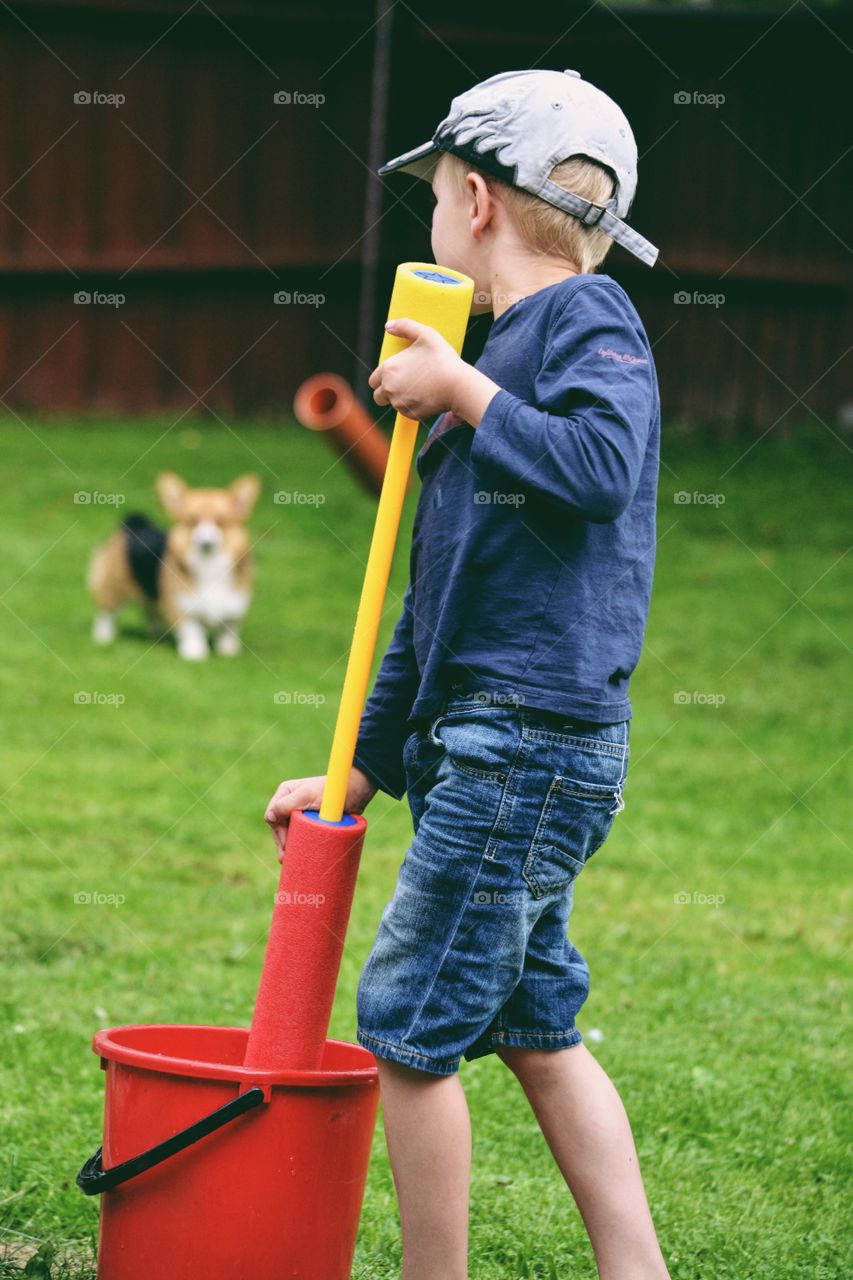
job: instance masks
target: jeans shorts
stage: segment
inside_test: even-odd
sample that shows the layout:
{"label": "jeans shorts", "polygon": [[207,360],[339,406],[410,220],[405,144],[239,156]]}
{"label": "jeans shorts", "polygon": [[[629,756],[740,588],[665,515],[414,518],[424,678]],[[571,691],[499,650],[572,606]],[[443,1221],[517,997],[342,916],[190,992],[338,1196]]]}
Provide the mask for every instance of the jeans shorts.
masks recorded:
{"label": "jeans shorts", "polygon": [[589,992],[589,967],[567,935],[575,880],[590,857],[601,847],[622,807],[629,751],[629,721],[601,724],[466,694],[451,696],[438,717],[414,730],[403,751],[415,835],[401,863],[393,896],[381,915],[377,936],[360,977],[357,994],[357,1041],[376,1055],[435,1074],[454,1074],[462,1056],[469,1060],[494,1052],[500,1045],[559,1050],[582,1040],[574,1021]]}

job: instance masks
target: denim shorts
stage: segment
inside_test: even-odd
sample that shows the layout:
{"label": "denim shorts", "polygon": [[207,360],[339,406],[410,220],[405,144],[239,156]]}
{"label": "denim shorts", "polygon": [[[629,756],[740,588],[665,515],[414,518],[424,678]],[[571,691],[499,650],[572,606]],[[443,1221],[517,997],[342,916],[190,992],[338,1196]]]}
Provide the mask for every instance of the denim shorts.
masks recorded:
{"label": "denim shorts", "polygon": [[500,1045],[559,1050],[582,1040],[574,1021],[589,991],[589,967],[567,936],[575,879],[604,841],[622,804],[629,752],[629,720],[604,725],[465,694],[449,698],[438,717],[416,729],[405,742],[404,759],[415,834],[400,866],[394,894],[382,914],[376,939],[360,977],[357,994],[358,1042],[378,1056],[437,1074],[454,1074],[462,1056],[469,1060],[494,1052]]}

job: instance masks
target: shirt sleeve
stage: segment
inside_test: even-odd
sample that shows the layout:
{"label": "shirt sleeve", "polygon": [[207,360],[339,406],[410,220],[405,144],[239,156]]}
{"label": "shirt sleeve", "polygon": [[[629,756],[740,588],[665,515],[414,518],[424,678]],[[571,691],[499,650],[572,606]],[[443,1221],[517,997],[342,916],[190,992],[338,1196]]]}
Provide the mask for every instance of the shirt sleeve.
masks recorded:
{"label": "shirt sleeve", "polygon": [[598,524],[617,519],[631,502],[638,485],[658,394],[653,364],[636,319],[627,308],[619,290],[609,287],[582,286],[570,297],[545,334],[541,365],[534,383],[534,404],[529,404],[504,389],[495,394],[473,436],[471,462],[515,489],[544,497]]}
{"label": "shirt sleeve", "polygon": [[408,719],[420,685],[420,674],[416,660],[413,637],[412,588],[410,582],[405,593],[402,612],[377,674],[373,690],[366,704],[361,720],[354,758],[354,762],[380,789],[397,799],[401,799],[407,789],[402,757],[403,746],[410,733]]}

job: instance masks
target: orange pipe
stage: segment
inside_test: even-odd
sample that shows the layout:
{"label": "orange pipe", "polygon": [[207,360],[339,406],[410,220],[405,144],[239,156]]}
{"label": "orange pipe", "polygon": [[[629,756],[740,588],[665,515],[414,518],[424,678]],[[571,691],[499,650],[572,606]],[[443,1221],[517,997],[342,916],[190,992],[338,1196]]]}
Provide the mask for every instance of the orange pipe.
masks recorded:
{"label": "orange pipe", "polygon": [[380,493],[389,455],[389,443],[385,435],[358,401],[348,383],[336,373],[320,373],[309,378],[298,388],[294,401],[294,412],[300,423],[309,429],[326,433],[329,441],[365,487],[376,496]]}

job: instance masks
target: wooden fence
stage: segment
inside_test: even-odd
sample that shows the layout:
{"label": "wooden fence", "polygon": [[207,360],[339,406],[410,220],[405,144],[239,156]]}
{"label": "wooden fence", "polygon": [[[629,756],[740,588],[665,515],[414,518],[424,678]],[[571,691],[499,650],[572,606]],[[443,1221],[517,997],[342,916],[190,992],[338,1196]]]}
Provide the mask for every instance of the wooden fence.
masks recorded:
{"label": "wooden fence", "polygon": [[[0,389],[10,411],[180,412],[205,408],[219,415],[289,412],[295,386],[309,373],[332,368],[364,387],[365,363],[398,260],[430,256],[426,192],[400,174],[385,181],[378,226],[365,237],[369,142],[377,12],[374,3],[308,3],[33,0],[0,7],[0,152],[4,160],[0,204]],[[643,158],[632,222],[661,248],[661,262],[650,272],[615,248],[606,267],[632,294],[654,342],[667,415],[708,423],[716,431],[780,429],[817,417],[832,431],[850,410],[851,228],[848,203],[853,180],[846,95],[853,65],[851,21],[845,13],[820,7],[713,13],[573,4],[526,9],[503,1],[482,7],[400,0],[391,5],[389,109],[384,123],[389,157],[429,137],[455,93],[497,70],[529,66],[574,67],[616,97],[631,118]],[[360,295],[365,256],[378,253],[375,300]],[[488,325],[477,323],[466,354],[474,356]]]}

